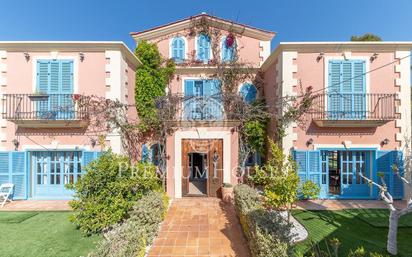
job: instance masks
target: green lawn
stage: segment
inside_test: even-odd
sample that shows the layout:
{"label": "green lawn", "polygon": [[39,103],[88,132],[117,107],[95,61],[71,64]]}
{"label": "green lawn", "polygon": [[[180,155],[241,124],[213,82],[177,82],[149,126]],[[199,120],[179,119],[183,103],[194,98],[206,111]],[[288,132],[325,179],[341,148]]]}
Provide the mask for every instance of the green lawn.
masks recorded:
{"label": "green lawn", "polygon": [[68,219],[70,212],[0,212],[0,256],[17,257],[58,257],[63,257],[86,256],[94,247],[99,238],[98,236],[88,237],[84,237]]}
{"label": "green lawn", "polygon": [[[303,252],[307,251],[312,241],[316,242],[323,248],[325,244],[325,239],[338,238],[341,243],[340,252],[342,256],[346,256],[350,249],[354,249],[358,246],[363,246],[368,250],[386,254],[386,243],[388,228],[388,210],[353,210],[331,211],[307,211],[295,210],[292,215],[303,224],[307,229],[309,233],[309,238],[305,241],[297,245],[297,250]],[[412,236],[412,214],[401,218],[398,234],[398,242],[399,256],[412,256],[411,240]]]}

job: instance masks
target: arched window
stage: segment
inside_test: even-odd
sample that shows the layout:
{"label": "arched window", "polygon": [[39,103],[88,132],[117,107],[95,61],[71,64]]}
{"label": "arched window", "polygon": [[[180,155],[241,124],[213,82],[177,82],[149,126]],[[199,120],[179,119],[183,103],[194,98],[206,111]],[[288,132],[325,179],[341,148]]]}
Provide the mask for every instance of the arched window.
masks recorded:
{"label": "arched window", "polygon": [[210,59],[210,52],[211,48],[210,37],[207,35],[203,33],[201,34],[199,34],[197,41],[197,59],[202,61],[205,63],[207,63]]}
{"label": "arched window", "polygon": [[231,46],[229,42],[227,42],[227,37],[224,37],[222,40],[221,45],[222,61],[227,62],[234,60],[236,52],[236,42],[231,42]]}
{"label": "arched window", "polygon": [[176,37],[178,38],[173,38],[171,46],[171,58],[175,60],[175,62],[182,62],[185,58],[185,42],[183,38],[181,37]]}
{"label": "arched window", "polygon": [[249,103],[249,104],[254,102],[256,99],[257,92],[257,88],[252,84],[248,83],[244,84],[243,84],[240,90],[240,94],[241,94],[245,101],[245,102]]}

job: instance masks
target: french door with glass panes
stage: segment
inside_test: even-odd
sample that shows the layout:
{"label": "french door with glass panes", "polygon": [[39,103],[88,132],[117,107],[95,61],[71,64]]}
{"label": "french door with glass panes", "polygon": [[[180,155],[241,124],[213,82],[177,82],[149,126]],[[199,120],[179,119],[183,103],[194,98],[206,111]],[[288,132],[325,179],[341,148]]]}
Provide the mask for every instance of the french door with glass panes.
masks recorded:
{"label": "french door with glass panes", "polygon": [[341,180],[341,197],[362,198],[366,198],[370,197],[371,193],[370,187],[366,180],[361,177],[361,172],[365,177],[370,177],[370,167],[369,169],[370,151],[341,151],[340,154]]}
{"label": "french door with glass panes", "polygon": [[68,184],[74,183],[82,176],[82,170],[81,166],[82,160],[82,151],[40,151],[38,152],[31,152],[32,168],[32,198],[39,199],[63,199],[70,198],[73,192],[65,187]]}

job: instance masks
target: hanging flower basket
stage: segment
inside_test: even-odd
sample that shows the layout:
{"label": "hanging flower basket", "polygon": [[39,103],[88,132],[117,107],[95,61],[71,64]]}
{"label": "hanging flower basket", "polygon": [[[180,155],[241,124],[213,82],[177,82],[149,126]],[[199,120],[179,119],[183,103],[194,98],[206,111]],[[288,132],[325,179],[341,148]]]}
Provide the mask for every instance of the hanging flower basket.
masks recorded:
{"label": "hanging flower basket", "polygon": [[78,101],[80,99],[81,95],[79,94],[73,94],[72,98],[74,101]]}
{"label": "hanging flower basket", "polygon": [[233,46],[235,42],[235,38],[233,34],[231,33],[227,35],[225,42],[227,48],[229,48],[233,47]]}

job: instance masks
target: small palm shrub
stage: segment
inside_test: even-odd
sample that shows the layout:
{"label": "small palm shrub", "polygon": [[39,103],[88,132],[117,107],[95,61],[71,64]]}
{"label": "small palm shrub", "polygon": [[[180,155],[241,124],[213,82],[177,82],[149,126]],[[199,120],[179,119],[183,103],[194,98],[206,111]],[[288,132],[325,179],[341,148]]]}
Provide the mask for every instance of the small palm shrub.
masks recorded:
{"label": "small palm shrub", "polygon": [[90,163],[86,168],[87,173],[71,187],[75,192],[74,199],[69,203],[75,212],[70,218],[73,223],[83,232],[87,234],[99,233],[104,229],[117,223],[128,217],[128,213],[136,202],[145,194],[154,190],[160,190],[161,187],[153,165],[145,163],[140,163],[136,165],[131,165],[128,157],[122,155],[118,155],[108,151],[101,156],[96,160]]}
{"label": "small palm shrub", "polygon": [[320,187],[312,181],[310,180],[306,180],[301,186],[300,190],[300,194],[303,198],[304,199],[315,199],[319,197],[320,191]]}
{"label": "small palm shrub", "polygon": [[169,202],[167,196],[161,193],[155,192],[151,192],[140,199],[135,205],[130,213],[130,218],[119,224],[114,226],[105,233],[104,234],[104,238],[95,251],[88,255],[90,257],[141,257],[145,256],[147,245],[150,245],[157,234],[159,229],[159,225],[165,217]]}

